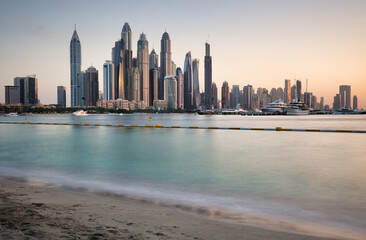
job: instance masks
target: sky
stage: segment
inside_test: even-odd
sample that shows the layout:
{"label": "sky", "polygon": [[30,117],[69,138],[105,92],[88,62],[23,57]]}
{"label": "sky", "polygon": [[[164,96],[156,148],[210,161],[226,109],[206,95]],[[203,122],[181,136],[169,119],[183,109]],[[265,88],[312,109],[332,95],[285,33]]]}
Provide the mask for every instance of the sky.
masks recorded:
{"label": "sky", "polygon": [[284,88],[284,79],[301,80],[304,87],[308,78],[308,90],[319,98],[323,95],[326,104],[332,106],[333,98],[339,91],[339,85],[351,85],[352,96],[358,95],[359,108],[366,108],[366,1],[362,0],[260,0],[256,1],[234,0],[189,0],[181,1],[161,0],[117,1],[33,0],[0,0],[0,102],[4,102],[4,85],[12,85],[15,77],[36,74],[38,79],[40,101],[44,104],[57,104],[57,86],[64,85],[67,89],[67,105],[70,105],[70,59],[69,46],[75,23],[81,43],[82,53],[82,71],[92,65],[99,70],[99,88],[103,89],[102,63],[111,58],[111,51],[115,41],[121,38],[121,31],[124,23],[128,22],[132,29],[134,57],[136,56],[137,42],[141,33],[145,33],[149,42],[149,51],[153,48],[160,54],[160,40],[165,30],[169,33],[172,47],[172,60],[183,69],[185,54],[190,50],[193,58],[199,59],[200,89],[204,91],[204,66],[205,42],[210,42],[213,68],[213,80],[217,85],[220,97],[222,82],[227,81],[230,86],[238,84],[242,90],[243,85],[251,84],[254,88],[263,87],[268,89],[280,87]]}

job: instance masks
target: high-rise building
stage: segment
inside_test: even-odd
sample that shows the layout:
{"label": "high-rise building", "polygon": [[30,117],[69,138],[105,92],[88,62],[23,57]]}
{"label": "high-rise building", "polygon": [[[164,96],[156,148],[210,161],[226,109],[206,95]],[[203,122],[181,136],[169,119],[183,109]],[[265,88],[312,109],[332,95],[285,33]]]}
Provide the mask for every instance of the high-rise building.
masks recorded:
{"label": "high-rise building", "polygon": [[312,95],[311,98],[311,108],[315,109],[313,110],[318,110],[318,106],[316,105],[318,105],[317,101],[317,97],[314,95]]}
{"label": "high-rise building", "polygon": [[304,92],[304,103],[309,107],[313,106],[312,105],[312,100],[311,102],[313,94],[314,93],[308,92]]}
{"label": "high-rise building", "polygon": [[297,97],[297,101],[299,99],[302,93],[302,82],[299,80],[297,80],[296,83]]}
{"label": "high-rise building", "polygon": [[341,107],[350,108],[351,108],[351,86],[349,85],[342,85],[340,86],[339,87],[339,91],[341,98]]}
{"label": "high-rise building", "polygon": [[160,100],[158,98],[158,68],[151,68],[150,71],[150,95],[149,93],[150,100],[148,104],[149,106],[153,106],[154,101]]}
{"label": "high-rise building", "polygon": [[337,110],[341,108],[341,96],[340,94],[336,94],[335,98],[334,96],[333,106],[333,110]]}
{"label": "high-rise building", "polygon": [[139,72],[138,68],[134,67],[131,67],[128,71],[128,78],[131,80],[129,92],[129,97],[131,97],[127,100],[132,101],[136,101],[136,102],[140,101],[140,79]]}
{"label": "high-rise building", "polygon": [[358,99],[356,95],[354,95],[353,98],[353,109],[358,109]]}
{"label": "high-rise building", "polygon": [[218,94],[217,85],[213,82],[211,86],[211,92],[212,100],[211,100],[212,102],[212,106],[214,109],[218,109],[219,108],[218,99]]}
{"label": "high-rise building", "polygon": [[176,71],[177,81],[177,108],[182,109],[184,108],[184,78],[182,69],[179,66]]}
{"label": "high-rise building", "polygon": [[99,97],[99,87],[98,76],[98,72],[95,67],[91,66],[85,71],[84,78],[84,96],[85,106],[96,106],[96,103]]}
{"label": "high-rise building", "polygon": [[103,87],[104,99],[108,101],[111,100],[115,100],[115,90],[114,85],[115,81],[114,76],[114,65],[112,61],[106,60],[104,64],[103,65]]}
{"label": "high-rise building", "polygon": [[82,71],[77,74],[78,93],[78,106],[85,106],[84,88],[85,73],[86,72]]}
{"label": "high-rise building", "polygon": [[199,61],[198,59],[194,59],[192,62],[193,76],[193,108],[197,109],[201,104],[200,99],[199,81]]}
{"label": "high-rise building", "polygon": [[213,99],[211,94],[212,92],[211,88],[212,86],[212,58],[210,55],[210,44],[206,43],[205,46],[205,54],[204,65],[205,77],[204,82],[205,80],[205,103],[207,108],[211,108],[213,104],[212,99]]}
{"label": "high-rise building", "polygon": [[[123,70],[124,76],[124,99],[132,100],[132,92],[129,91],[134,88],[132,86],[133,84],[133,80],[128,77],[131,76],[131,75],[129,71],[133,66],[132,60],[133,56],[132,49],[132,32],[130,27],[128,23],[126,22],[123,27],[121,35],[124,46],[124,66]],[[122,98],[121,95],[120,98]]]}
{"label": "high-rise building", "polygon": [[30,75],[26,77],[18,77],[14,78],[14,86],[18,86],[19,88],[19,93],[20,103],[26,105],[33,105],[38,104],[38,80],[35,75]]}
{"label": "high-rise building", "polygon": [[187,109],[192,109],[193,105],[193,76],[192,65],[191,52],[188,52],[186,55],[184,65],[184,108]]}
{"label": "high-rise building", "polygon": [[321,97],[320,100],[319,106],[320,110],[324,110],[324,97]]}
{"label": "high-rise building", "polygon": [[160,69],[159,90],[159,99],[163,100],[164,98],[164,82],[165,76],[172,75],[172,67],[171,63],[172,63],[171,45],[171,41],[168,33],[164,32],[162,36],[161,43],[160,64]]}
{"label": "high-rise building", "polygon": [[149,56],[149,67],[150,69],[154,68],[158,68],[159,67],[158,63],[159,65],[158,60],[158,55],[155,51],[155,49],[152,49],[152,50]]}
{"label": "high-rise building", "polygon": [[66,87],[62,86],[57,86],[57,105],[62,107],[66,107]]}
{"label": "high-rise building", "polygon": [[171,73],[174,75],[176,72],[177,67],[175,63],[174,62],[173,60],[171,64],[172,64],[172,69]]}
{"label": "high-rise building", "polygon": [[291,100],[298,100],[298,96],[297,93],[298,93],[297,89],[297,85],[293,85],[291,88]]}
{"label": "high-rise building", "polygon": [[114,70],[113,77],[113,88],[114,86],[113,95],[113,100],[118,99],[126,99],[126,92],[125,71],[125,59],[124,55],[125,51],[125,45],[123,41],[124,40],[119,40],[115,42],[115,46],[112,49],[112,62]]}
{"label": "high-rise building", "polygon": [[254,91],[252,85],[248,85],[243,87],[243,101],[244,105],[243,108],[247,110],[248,110],[252,109],[252,105],[251,100],[252,102],[252,96],[254,93]]}
{"label": "high-rise building", "polygon": [[77,76],[80,71],[81,73],[81,44],[75,27],[70,43],[70,81],[71,89],[70,87],[71,93],[70,91],[71,99],[71,107],[79,106],[82,104],[78,101],[81,99],[80,96],[80,92],[81,90],[79,85],[78,82]]}
{"label": "high-rise building", "polygon": [[18,86],[5,86],[5,104],[19,104],[20,102],[20,87]]}
{"label": "high-rise building", "polygon": [[222,91],[221,95],[221,99],[222,109],[229,109],[230,107],[230,91],[229,86],[227,81],[225,81],[222,86],[221,93]]}
{"label": "high-rise building", "polygon": [[253,94],[251,100],[251,106],[252,104],[251,108],[254,109],[259,109],[260,107],[260,99],[258,94]]}
{"label": "high-rise building", "polygon": [[240,106],[240,92],[239,85],[233,85],[231,90],[230,97],[230,108],[234,109],[238,107],[239,104]]}
{"label": "high-rise building", "polygon": [[168,105],[168,109],[177,109],[177,87],[176,76],[174,75],[169,75],[171,76],[166,76],[164,80],[164,99],[167,103]]}
{"label": "high-rise building", "polygon": [[277,89],[277,93],[278,99],[284,100],[284,90],[280,87],[278,88]]}
{"label": "high-rise building", "polygon": [[150,100],[149,93],[149,55],[148,42],[145,34],[143,33],[142,33],[138,42],[137,59],[137,63],[139,71],[140,83],[140,99],[137,101],[142,101],[147,105],[149,105],[149,98]]}
{"label": "high-rise building", "polygon": [[290,103],[291,101],[291,81],[289,80],[285,80],[284,96],[284,102],[286,103]]}

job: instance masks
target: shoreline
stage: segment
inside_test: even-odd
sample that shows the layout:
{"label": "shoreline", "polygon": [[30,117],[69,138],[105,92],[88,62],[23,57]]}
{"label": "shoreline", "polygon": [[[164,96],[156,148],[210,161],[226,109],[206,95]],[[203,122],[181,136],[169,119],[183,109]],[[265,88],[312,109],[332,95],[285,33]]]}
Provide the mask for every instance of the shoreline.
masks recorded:
{"label": "shoreline", "polygon": [[81,191],[77,189],[66,188],[60,185],[50,184],[37,181],[30,181],[25,178],[0,176],[0,238],[20,238],[26,236],[36,238],[64,238],[101,239],[208,239],[309,239],[317,240],[337,238],[328,238],[305,233],[295,233],[295,229],[284,225],[278,229],[269,229],[262,226],[256,226],[225,221],[214,213],[200,209],[188,209],[184,206],[162,204],[157,202],[139,199],[134,199],[115,194],[103,192]]}

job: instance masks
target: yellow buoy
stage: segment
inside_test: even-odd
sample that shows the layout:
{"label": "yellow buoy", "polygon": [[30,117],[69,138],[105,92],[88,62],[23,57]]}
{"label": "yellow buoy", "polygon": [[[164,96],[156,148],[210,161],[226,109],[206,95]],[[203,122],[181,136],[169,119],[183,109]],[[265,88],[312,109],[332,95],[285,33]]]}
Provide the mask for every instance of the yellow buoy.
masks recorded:
{"label": "yellow buoy", "polygon": [[150,116],[149,119],[150,122],[152,120]]}
{"label": "yellow buoy", "polygon": [[76,121],[77,119],[75,116],[74,120]]}
{"label": "yellow buoy", "polygon": [[25,117],[25,120],[27,120],[27,117]]}

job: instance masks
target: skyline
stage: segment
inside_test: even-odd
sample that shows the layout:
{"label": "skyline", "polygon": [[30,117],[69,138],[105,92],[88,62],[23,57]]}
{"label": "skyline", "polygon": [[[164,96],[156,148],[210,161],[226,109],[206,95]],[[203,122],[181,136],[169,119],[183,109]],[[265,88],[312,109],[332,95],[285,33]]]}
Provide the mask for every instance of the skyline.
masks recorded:
{"label": "skyline", "polygon": [[[269,90],[273,87],[284,87],[284,80],[300,79],[305,87],[306,79],[310,80],[308,90],[319,97],[324,96],[325,104],[332,105],[334,95],[338,92],[339,85],[352,85],[352,95],[358,95],[359,108],[366,108],[366,71],[363,66],[366,54],[366,33],[365,28],[366,18],[363,14],[366,9],[366,3],[361,1],[323,1],[319,3],[315,1],[298,2],[284,1],[277,2],[261,1],[256,3],[233,1],[229,5],[220,2],[204,1],[195,3],[191,9],[184,5],[162,1],[155,4],[146,1],[142,4],[116,1],[107,1],[114,7],[102,9],[103,3],[95,2],[86,5],[84,1],[74,3],[67,1],[62,3],[56,2],[38,1],[30,3],[25,1],[2,1],[0,13],[0,30],[7,33],[2,37],[0,48],[0,88],[12,84],[15,77],[36,74],[39,81],[39,98],[43,104],[57,103],[57,86],[67,86],[67,106],[70,106],[70,82],[69,45],[75,23],[82,46],[82,72],[92,65],[99,71],[99,89],[103,89],[103,77],[102,68],[105,60],[111,60],[111,49],[121,33],[124,22],[129,22],[132,32],[132,49],[134,58],[137,52],[137,41],[143,31],[149,42],[149,51],[160,53],[160,39],[165,30],[170,34],[172,53],[172,59],[179,68],[184,69],[184,56],[191,50],[192,59],[199,59],[200,92],[204,90],[204,61],[206,40],[211,45],[212,67],[212,80],[219,88],[225,80],[231,86],[236,85],[243,86],[250,84],[255,88],[264,87]],[[123,6],[127,10],[123,14],[115,12]],[[0,91],[0,102],[4,102],[4,91]],[[214,16],[225,16],[220,19]]]}

